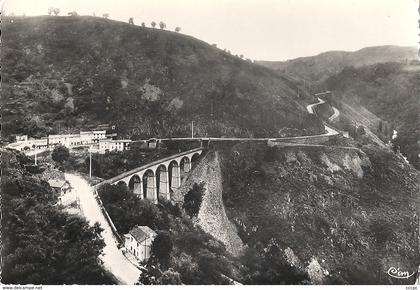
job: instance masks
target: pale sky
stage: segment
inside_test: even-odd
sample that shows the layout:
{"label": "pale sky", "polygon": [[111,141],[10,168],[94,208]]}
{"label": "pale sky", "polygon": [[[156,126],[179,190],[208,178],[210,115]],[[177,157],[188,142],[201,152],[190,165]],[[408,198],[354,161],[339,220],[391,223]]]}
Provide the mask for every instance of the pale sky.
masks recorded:
{"label": "pale sky", "polygon": [[353,51],[367,46],[386,45],[418,46],[418,10],[419,0],[5,0],[3,13],[19,15],[46,15],[49,6],[61,8],[60,16],[76,10],[79,15],[87,15],[109,13],[110,18],[127,22],[129,17],[134,17],[135,25],[144,22],[149,26],[151,21],[164,21],[167,25],[167,29],[172,30],[177,26],[181,27],[181,33],[188,34],[212,44],[216,43],[220,49],[226,48],[234,54],[242,54],[247,58],[259,60],[284,60],[304,56],[314,55],[329,50],[342,50]]}

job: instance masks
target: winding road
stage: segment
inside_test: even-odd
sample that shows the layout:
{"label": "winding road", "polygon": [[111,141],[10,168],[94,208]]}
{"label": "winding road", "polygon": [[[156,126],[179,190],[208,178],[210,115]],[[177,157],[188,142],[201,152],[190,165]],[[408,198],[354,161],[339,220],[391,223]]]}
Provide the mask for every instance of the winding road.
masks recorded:
{"label": "winding road", "polygon": [[[247,138],[235,137],[180,137],[158,138],[153,138],[160,141],[173,141],[194,140],[203,140],[226,141],[269,141],[275,140],[279,141],[283,140],[298,139],[311,138],[316,137],[337,135],[340,133],[331,127],[325,124],[324,121],[324,126],[326,133],[322,134],[303,136],[290,137],[262,138],[253,138],[251,137]],[[314,107],[321,104],[325,103],[324,99],[318,98],[318,102],[307,106],[307,111],[311,114],[316,114],[314,111]],[[339,110],[334,107],[333,106],[334,114],[329,117],[328,121],[332,121],[339,116],[340,113]],[[139,140],[133,142],[144,142],[149,140]]]}
{"label": "winding road", "polygon": [[[314,107],[321,104],[324,104],[325,102],[324,100],[318,97],[318,103],[311,104],[307,106],[307,111],[311,114],[316,114],[314,111]],[[324,135],[324,136],[328,136],[337,135],[338,133],[337,131],[324,123],[324,125],[326,132]],[[330,119],[327,119],[331,122],[332,121],[339,116],[340,113],[339,110],[334,107],[332,107],[334,111],[333,115],[328,118]]]}
{"label": "winding road", "polygon": [[70,184],[72,189],[78,197],[80,201],[81,211],[91,226],[97,221],[104,230],[101,234],[105,243],[103,253],[100,258],[104,263],[105,268],[111,272],[119,281],[122,284],[132,285],[137,282],[141,271],[136,267],[126,258],[118,247],[118,243],[113,234],[111,228],[101,210],[101,209],[96,200],[93,189],[84,178],[70,173],[65,173],[65,178]]}

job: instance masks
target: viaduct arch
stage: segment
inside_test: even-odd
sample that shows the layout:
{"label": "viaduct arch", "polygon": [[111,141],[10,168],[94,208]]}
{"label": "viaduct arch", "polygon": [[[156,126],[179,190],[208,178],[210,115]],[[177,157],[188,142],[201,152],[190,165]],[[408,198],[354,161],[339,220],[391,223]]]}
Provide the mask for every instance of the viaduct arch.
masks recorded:
{"label": "viaduct arch", "polygon": [[103,184],[116,184],[126,186],[141,199],[147,198],[154,203],[164,200],[169,200],[171,191],[175,191],[180,187],[182,179],[185,177],[202,153],[203,149],[201,147],[171,156],[156,161],[129,171],[95,185],[96,188]]}

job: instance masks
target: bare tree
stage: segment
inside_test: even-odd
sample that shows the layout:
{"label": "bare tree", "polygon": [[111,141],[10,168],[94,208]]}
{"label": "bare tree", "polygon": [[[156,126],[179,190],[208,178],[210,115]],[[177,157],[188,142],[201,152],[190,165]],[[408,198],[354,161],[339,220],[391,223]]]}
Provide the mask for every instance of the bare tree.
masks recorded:
{"label": "bare tree", "polygon": [[154,29],[156,27],[156,23],[157,22],[153,21],[152,20],[151,25]]}
{"label": "bare tree", "polygon": [[159,25],[160,29],[165,29],[166,28],[166,24],[162,21],[160,21]]}
{"label": "bare tree", "polygon": [[175,32],[179,33],[181,30],[181,28],[180,27],[176,27],[175,30]]}
{"label": "bare tree", "polygon": [[129,21],[128,23],[134,25],[134,19],[135,18],[131,17],[130,16]]}
{"label": "bare tree", "polygon": [[71,11],[73,12],[68,12],[68,15],[71,16],[78,16],[78,13],[75,11]]}
{"label": "bare tree", "polygon": [[146,27],[146,26],[145,22],[142,22],[141,25],[142,27]]}
{"label": "bare tree", "polygon": [[48,10],[48,15],[52,15],[54,8],[53,7],[49,7]]}
{"label": "bare tree", "polygon": [[109,18],[109,13],[105,13],[101,16],[104,16],[102,17],[106,19]]}
{"label": "bare tree", "polygon": [[54,15],[56,16],[60,13],[60,9],[58,8],[54,8],[53,11]]}

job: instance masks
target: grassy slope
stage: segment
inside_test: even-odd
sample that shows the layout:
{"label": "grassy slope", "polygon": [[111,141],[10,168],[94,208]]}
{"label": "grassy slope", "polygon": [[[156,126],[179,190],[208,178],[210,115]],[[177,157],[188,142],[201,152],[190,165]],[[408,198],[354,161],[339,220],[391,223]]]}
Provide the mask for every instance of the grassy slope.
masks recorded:
{"label": "grassy slope", "polygon": [[193,37],[157,29],[144,28],[110,20],[90,17],[32,17],[28,18],[5,18],[2,24],[3,94],[3,128],[5,135],[18,132],[32,134],[76,129],[103,123],[116,124],[120,132],[143,136],[181,136],[189,134],[190,124],[193,119],[197,135],[228,136],[275,136],[281,128],[292,127],[317,133],[322,128],[317,120],[306,112],[304,107],[295,100],[297,88],[292,81],[267,69],[232,56]]}
{"label": "grassy slope", "polygon": [[297,259],[299,267],[307,269],[312,259],[316,259],[324,270],[328,270],[330,274],[323,278],[323,283],[348,283],[355,284],[404,283],[404,281],[393,279],[383,273],[391,266],[415,270],[419,261],[418,230],[416,218],[417,202],[419,196],[418,173],[394,155],[371,146],[362,148],[366,154],[336,149],[303,148],[269,149],[265,145],[255,146],[250,143],[238,145],[222,152],[223,188],[223,195],[230,218],[236,222],[244,242],[251,247],[265,247],[269,244],[279,244],[282,249],[291,248]]}

